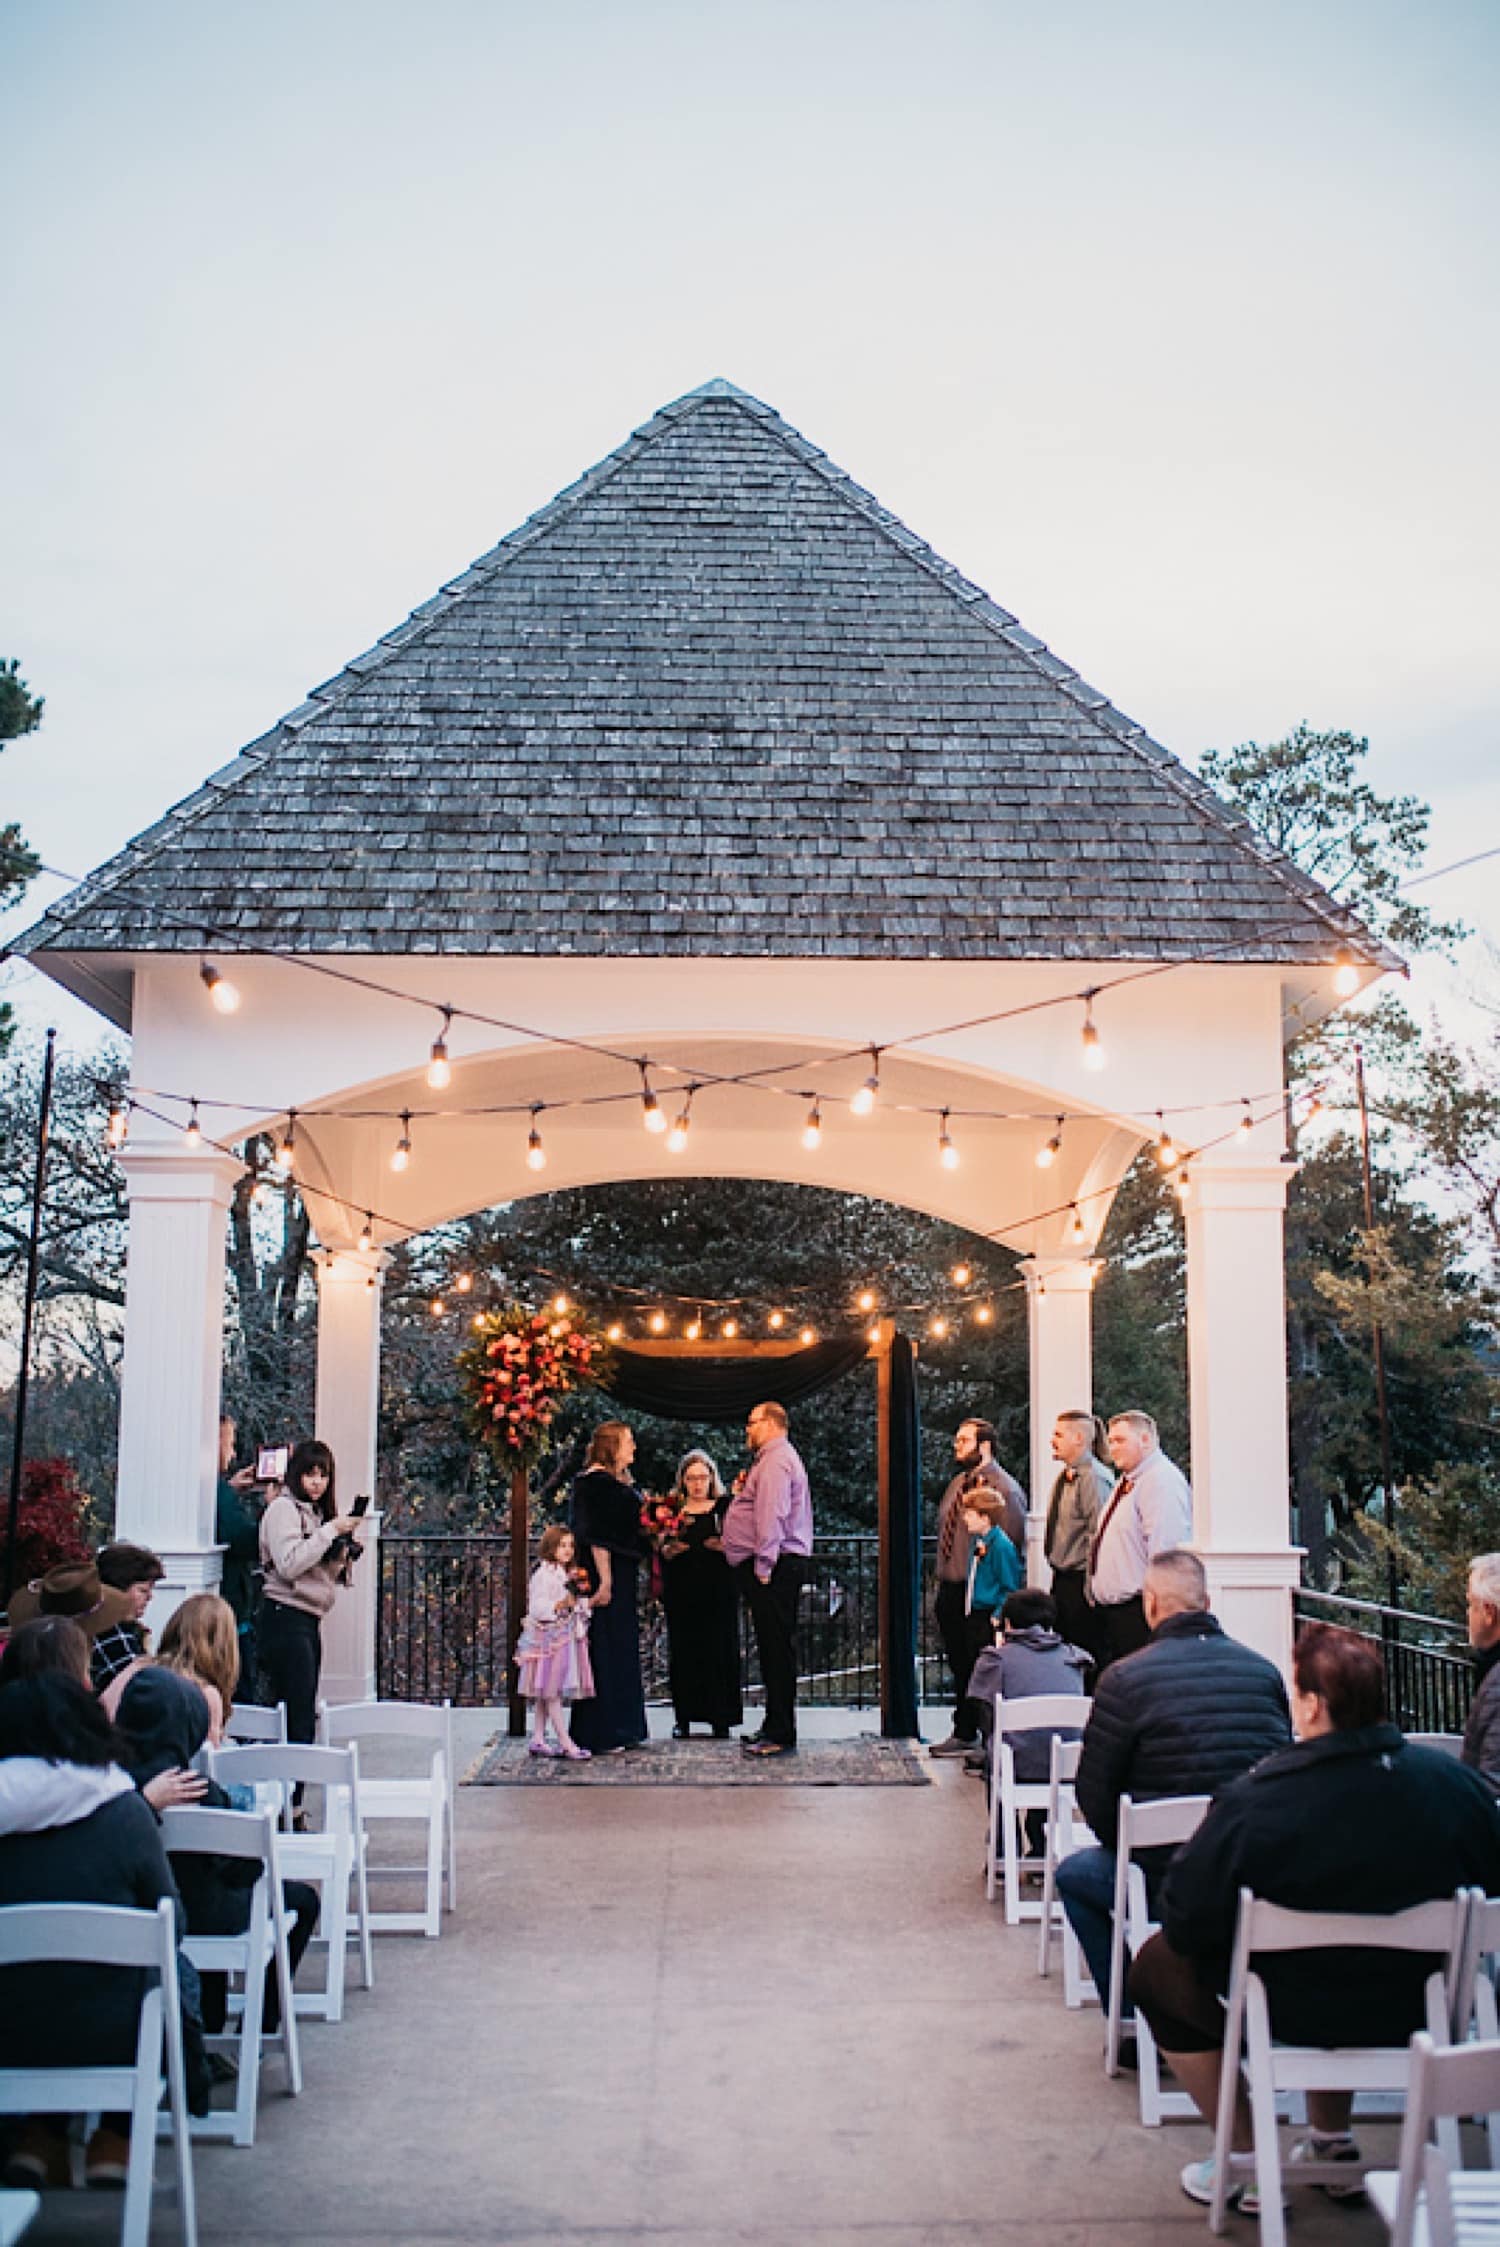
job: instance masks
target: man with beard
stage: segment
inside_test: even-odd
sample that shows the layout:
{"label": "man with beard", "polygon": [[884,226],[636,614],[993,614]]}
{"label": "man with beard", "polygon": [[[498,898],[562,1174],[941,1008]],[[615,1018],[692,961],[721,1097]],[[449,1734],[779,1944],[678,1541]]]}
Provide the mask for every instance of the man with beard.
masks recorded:
{"label": "man with beard", "polygon": [[978,1712],[968,1698],[968,1686],[975,1655],[965,1614],[971,1543],[963,1525],[963,1493],[974,1487],[990,1490],[1003,1504],[1000,1525],[1026,1563],[1026,1493],[995,1459],[997,1432],[989,1421],[970,1416],[959,1427],[954,1438],[955,1472],[938,1507],[935,1614],[945,1656],[956,1686],[952,1736],[930,1749],[934,1756],[961,1756],[973,1750],[979,1742]]}

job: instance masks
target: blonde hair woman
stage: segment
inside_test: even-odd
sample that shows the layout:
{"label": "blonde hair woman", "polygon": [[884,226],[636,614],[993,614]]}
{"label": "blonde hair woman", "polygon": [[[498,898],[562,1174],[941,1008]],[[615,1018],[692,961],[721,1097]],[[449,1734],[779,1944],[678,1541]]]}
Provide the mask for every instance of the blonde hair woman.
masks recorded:
{"label": "blonde hair woman", "polygon": [[594,1699],[577,1702],[572,1724],[573,1739],[597,1755],[645,1745],[648,1731],[640,1661],[638,1603],[639,1563],[647,1548],[641,1521],[643,1496],[631,1477],[636,1438],[626,1422],[608,1421],[597,1426],[591,1439],[584,1470],[572,1487],[570,1517],[581,1563],[588,1572],[592,1614],[590,1650],[594,1676]]}
{"label": "blonde hair woman", "polygon": [[672,1495],[682,1514],[680,1531],[662,1546],[662,1601],[667,1624],[669,1675],[676,1738],[689,1738],[693,1721],[709,1724],[715,1738],[726,1738],[743,1719],[740,1673],[737,1582],[723,1554],[723,1522],[728,1496],[715,1462],[705,1450],[693,1449],[680,1461]]}
{"label": "blonde hair woman", "polygon": [[217,1594],[201,1593],[187,1597],[171,1615],[161,1635],[158,1657],[160,1664],[192,1679],[202,1687],[210,1709],[209,1743],[216,1747],[222,1743],[224,1727],[232,1711],[239,1680],[239,1643],[237,1622],[232,1606]]}

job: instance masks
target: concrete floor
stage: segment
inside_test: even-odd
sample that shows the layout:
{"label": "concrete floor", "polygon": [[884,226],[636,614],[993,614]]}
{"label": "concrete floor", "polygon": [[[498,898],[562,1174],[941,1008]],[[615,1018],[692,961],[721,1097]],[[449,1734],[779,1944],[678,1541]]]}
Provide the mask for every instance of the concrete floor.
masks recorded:
{"label": "concrete floor", "polygon": [[[1206,2132],[1181,2124],[1146,2133],[1137,2124],[1133,2081],[1103,2078],[1099,2015],[1065,2011],[1058,1982],[1036,1978],[1034,1926],[1008,1932],[983,1895],[981,1786],[948,1762],[930,1788],[695,1790],[467,1789],[460,1796],[460,1909],[440,1940],[380,1938],[374,1991],[354,1993],[343,2025],[305,2024],[306,2094],[296,2103],[269,2088],[254,2149],[198,2148],[201,2236],[215,2247],[461,2242],[616,2247],[623,2241],[762,2242],[781,2247],[943,2247],[981,2239],[1001,2247],[1147,2247],[1165,2237],[1207,2241],[1206,2217],[1179,2193],[1178,2168],[1207,2149]],[[1293,2221],[1299,2247],[1371,2247],[1385,2235],[1377,2219],[1299,2193]],[[76,2193],[49,2198],[32,2242],[115,2239],[119,2200]],[[161,2192],[153,2239],[177,2238],[171,2195]],[[477,1749],[492,1723],[468,1718],[468,1745]],[[1256,2226],[1234,2217],[1229,2239],[1253,2240]],[[834,1716],[829,1729],[858,1730],[871,1720]]]}

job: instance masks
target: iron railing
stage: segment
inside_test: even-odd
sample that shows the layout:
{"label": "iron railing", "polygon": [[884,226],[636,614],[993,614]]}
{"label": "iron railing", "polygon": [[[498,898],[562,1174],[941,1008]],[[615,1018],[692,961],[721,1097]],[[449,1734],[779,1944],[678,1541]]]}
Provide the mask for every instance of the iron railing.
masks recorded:
{"label": "iron railing", "polygon": [[[382,1697],[479,1705],[501,1704],[508,1696],[508,1537],[494,1533],[459,1534],[395,1533],[381,1538],[376,1688]],[[864,1533],[816,1538],[799,1628],[799,1698],[804,1704],[862,1708],[879,1704],[878,1538]],[[931,1577],[936,1540],[924,1539],[918,1650],[919,1693],[922,1699],[941,1699],[946,1675],[932,1617]],[[642,1657],[648,1700],[666,1698],[666,1639],[660,1604],[648,1598],[642,1602]],[[742,1608],[740,1618],[742,1681],[748,1700],[760,1698],[760,1682],[749,1618]]]}
{"label": "iron railing", "polygon": [[1464,1626],[1436,1617],[1311,1590],[1293,1590],[1294,1629],[1299,1632],[1308,1621],[1336,1623],[1379,1647],[1385,1663],[1388,1703],[1392,1718],[1406,1732],[1458,1733],[1463,1730],[1473,1695],[1474,1677]]}

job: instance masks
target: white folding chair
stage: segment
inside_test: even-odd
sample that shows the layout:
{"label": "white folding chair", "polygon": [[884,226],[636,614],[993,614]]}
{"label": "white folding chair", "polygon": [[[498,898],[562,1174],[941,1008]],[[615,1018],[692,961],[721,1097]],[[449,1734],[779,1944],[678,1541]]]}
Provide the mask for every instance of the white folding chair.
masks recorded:
{"label": "white folding chair", "polygon": [[131,2112],[130,2150],[121,2227],[121,2247],[147,2247],[155,2177],[156,2115],[164,2093],[168,2096],[175,2152],[179,2224],[186,2247],[196,2247],[197,2223],[179,2005],[175,1913],[171,1899],[163,1899],[154,1911],[79,1904],[0,1906],[0,1965],[68,1964],[139,1969],[157,1977],[143,1993],[134,2063],[111,2066],[0,2067],[0,2114]]}
{"label": "white folding chair", "polygon": [[1461,1756],[1463,1741],[1462,1733],[1431,1732],[1407,1733],[1405,1737],[1408,1745],[1430,1749],[1457,1759]]}
{"label": "white folding chair", "polygon": [[1055,1926],[1061,1937],[1065,2005],[1070,2009],[1103,2002],[1088,1975],[1079,1943],[1057,1893],[1057,1869],[1062,1860],[1079,1848],[1093,1845],[1094,1837],[1078,1816],[1074,1785],[1084,1742],[1052,1736],[1037,1973],[1045,1978],[1050,1974],[1051,1937]]}
{"label": "white folding chair", "polygon": [[1488,2218],[1490,2239],[1500,2237],[1500,2174],[1494,2170],[1454,2173],[1449,2154],[1429,2141],[1435,2121],[1500,2110],[1500,2040],[1491,2039],[1444,2049],[1423,2031],[1412,2037],[1410,2075],[1397,2170],[1365,2172],[1365,2190],[1390,2231],[1392,2247],[1451,2247],[1462,2234],[1462,2218],[1483,2209]]}
{"label": "white folding chair", "polygon": [[995,1700],[991,1743],[986,1870],[986,1898],[994,1900],[997,1866],[1003,1866],[1005,1920],[1008,1925],[1042,1917],[1041,1901],[1021,1902],[1018,1827],[1020,1815],[1030,1809],[1047,1810],[1050,1802],[1050,1782],[1020,1782],[1016,1779],[1012,1734],[1042,1730],[1083,1731],[1092,1703],[1082,1695],[1054,1694]]}
{"label": "white folding chair", "polygon": [[[1500,2041],[1500,2012],[1497,2008],[1497,1975],[1500,1971],[1500,1898],[1488,1898],[1482,1889],[1470,1889],[1466,1950],[1454,2028],[1456,2041],[1464,2041],[1472,2033],[1480,2042]],[[1500,2101],[1495,2109],[1485,2110],[1490,2168],[1500,2172]]]}
{"label": "white folding chair", "polygon": [[37,2192],[24,2189],[0,2188],[0,2247],[15,2247],[41,2210],[41,2199]]}
{"label": "white folding chair", "polygon": [[[321,1934],[313,1940],[327,1947],[328,1967],[324,1989],[297,1991],[294,2005],[299,2013],[338,2022],[343,2016],[348,1942],[358,1940],[362,1988],[373,1984],[373,1962],[357,1745],[340,1748],[295,1744],[224,1748],[215,1753],[213,1775],[223,1784],[258,1784],[265,1781],[322,1788],[324,1824],[322,1830],[278,1835],[277,1848],[282,1876],[313,1882],[321,1889]],[[351,1913],[349,1895],[351,1878],[356,1892],[355,1911]]]}
{"label": "white folding chair", "polygon": [[284,1743],[288,1740],[285,1702],[279,1702],[273,1707],[264,1707],[251,1704],[235,1704],[224,1727],[224,1740],[240,1744]]}
{"label": "white folding chair", "polygon": [[[200,1972],[220,1972],[243,1981],[238,2035],[212,2035],[205,2042],[235,2051],[239,2071],[234,2109],[193,2120],[195,2138],[228,2138],[243,2148],[254,2143],[263,2041],[279,2045],[289,2095],[300,2095],[302,2082],[285,1909],[275,1823],[270,1814],[182,1806],[161,1813],[162,1839],[168,1854],[208,1854],[259,1862],[263,1870],[250,1895],[247,1929],[236,1935],[188,1935],[182,1947]],[[263,2027],[266,1970],[275,1966],[280,2003],[281,2027],[268,2033]]]}
{"label": "white folding chair", "polygon": [[[1208,2222],[1216,2234],[1225,2228],[1231,2187],[1253,2176],[1259,2193],[1261,2236],[1267,2247],[1285,2247],[1285,2218],[1277,2121],[1277,2094],[1289,2091],[1407,2091],[1410,2069],[1409,2047],[1300,2047],[1273,2042],[1265,1984],[1252,1962],[1257,1955],[1353,1948],[1428,1954],[1442,1958],[1443,1967],[1427,1976],[1428,2032],[1437,2043],[1449,2044],[1465,1957],[1469,1901],[1465,1892],[1389,1915],[1300,1912],[1271,1904],[1242,1888],[1226,2015],[1226,2029],[1214,2153],[1214,2189]],[[1241,2155],[1230,2150],[1241,2049],[1244,2050],[1254,2152]],[[1296,2165],[1295,2182],[1313,2185],[1351,2182],[1352,2164],[1309,2159]]]}
{"label": "white folding chair", "polygon": [[[1120,1798],[1116,1854],[1116,1880],[1113,1910],[1105,2069],[1111,2077],[1119,2073],[1127,1956],[1133,1957],[1158,1927],[1150,1912],[1145,1873],[1137,1858],[1144,1850],[1178,1846],[1190,1839],[1206,1816],[1212,1797],[1201,1794],[1161,1798],[1136,1804],[1128,1794]],[[1198,2110],[1186,2093],[1163,2091],[1159,2052],[1145,2018],[1138,2013],[1135,2026],[1141,2122],[1155,2128],[1168,2119],[1198,2120]]]}
{"label": "white folding chair", "polygon": [[369,1920],[373,1932],[418,1932],[431,1939],[440,1936],[443,1895],[451,1912],[457,1895],[454,1826],[455,1778],[451,1703],[444,1701],[440,1706],[392,1701],[331,1705],[322,1712],[322,1736],[330,1746],[386,1738],[418,1743],[425,1752],[426,1770],[416,1775],[395,1777],[360,1775],[360,1809],[365,1824],[383,1820],[422,1822],[426,1827],[426,1858],[421,1865],[370,1865],[370,1881],[425,1877],[425,1902],[422,1911],[375,1911]]}

